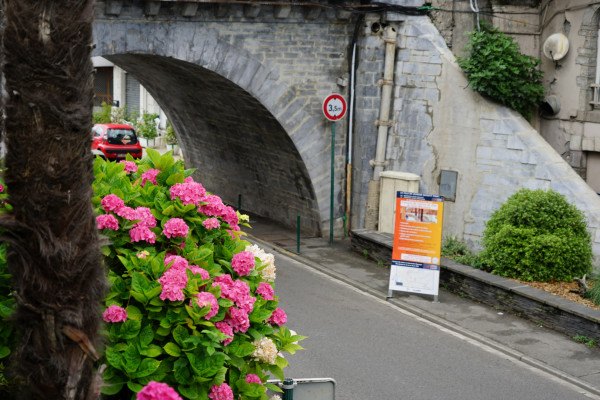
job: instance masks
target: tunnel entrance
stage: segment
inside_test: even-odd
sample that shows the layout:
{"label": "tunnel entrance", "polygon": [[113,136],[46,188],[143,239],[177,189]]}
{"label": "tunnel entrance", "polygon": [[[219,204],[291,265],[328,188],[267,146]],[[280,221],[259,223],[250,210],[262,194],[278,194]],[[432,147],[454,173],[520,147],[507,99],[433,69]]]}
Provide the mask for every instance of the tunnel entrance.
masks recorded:
{"label": "tunnel entrance", "polygon": [[242,210],[276,221],[284,225],[295,228],[298,214],[302,216],[302,231],[312,235],[320,235],[320,218],[314,189],[307,169],[295,145],[279,122],[259,101],[242,88],[219,74],[195,64],[163,56],[131,54],[103,56],[134,76],[160,104],[177,133],[187,168],[197,168],[194,177],[209,191],[220,196],[223,200],[237,209],[240,204]]}

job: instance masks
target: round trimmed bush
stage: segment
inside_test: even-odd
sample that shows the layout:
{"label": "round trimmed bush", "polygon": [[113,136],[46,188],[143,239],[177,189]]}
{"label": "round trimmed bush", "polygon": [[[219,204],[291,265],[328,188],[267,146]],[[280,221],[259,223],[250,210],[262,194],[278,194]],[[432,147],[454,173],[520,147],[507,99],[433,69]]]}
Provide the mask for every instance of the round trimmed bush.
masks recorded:
{"label": "round trimmed bush", "polygon": [[582,212],[569,202],[559,193],[552,191],[522,189],[510,197],[499,209],[493,212],[484,232],[483,242],[484,250],[478,255],[487,270],[497,275],[529,281],[572,281],[574,277],[580,277],[592,270],[592,252],[590,235],[586,228],[586,219]]}

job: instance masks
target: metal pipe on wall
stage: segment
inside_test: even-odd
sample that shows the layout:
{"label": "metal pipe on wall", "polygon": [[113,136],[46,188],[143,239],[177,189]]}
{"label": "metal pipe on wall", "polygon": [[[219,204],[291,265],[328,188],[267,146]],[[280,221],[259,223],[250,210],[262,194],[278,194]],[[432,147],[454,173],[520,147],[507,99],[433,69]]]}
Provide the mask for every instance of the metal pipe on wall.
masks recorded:
{"label": "metal pipe on wall", "polygon": [[386,163],[386,153],[388,130],[392,123],[389,119],[389,115],[393,83],[393,77],[395,61],[396,33],[395,28],[388,26],[384,29],[382,37],[385,43],[385,51],[384,74],[383,78],[380,82],[382,86],[381,100],[379,114],[379,118],[376,123],[378,126],[378,133],[375,159],[371,160],[371,164],[374,168],[373,175],[373,179],[369,182],[365,220],[365,229],[376,229],[378,222],[379,206],[380,176]]}
{"label": "metal pipe on wall", "polygon": [[385,156],[387,144],[388,129],[391,124],[389,117],[393,80],[395,57],[396,33],[395,29],[388,25],[383,32],[383,39],[386,43],[385,54],[384,76],[381,82],[382,88],[381,101],[379,113],[379,118],[377,122],[378,126],[378,134],[376,152],[376,156],[373,165],[374,167],[373,180],[379,180],[379,176],[383,169],[385,161]]}

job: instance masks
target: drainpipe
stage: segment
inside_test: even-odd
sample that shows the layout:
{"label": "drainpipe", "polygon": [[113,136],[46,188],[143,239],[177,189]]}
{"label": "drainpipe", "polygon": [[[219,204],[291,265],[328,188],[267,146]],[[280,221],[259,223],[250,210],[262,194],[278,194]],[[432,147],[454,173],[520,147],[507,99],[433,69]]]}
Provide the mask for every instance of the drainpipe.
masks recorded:
{"label": "drainpipe", "polygon": [[345,223],[345,236],[348,236],[351,229],[351,224],[350,220],[351,214],[352,177],[352,168],[353,134],[354,109],[356,78],[356,63],[357,43],[359,30],[364,20],[364,15],[361,15],[356,22],[352,40],[352,52],[350,70],[350,94],[348,112],[349,113],[348,118],[347,145],[346,186],[346,213],[344,217]]}
{"label": "drainpipe", "polygon": [[382,89],[379,118],[376,122],[378,126],[378,132],[376,152],[376,158],[369,163],[374,167],[373,178],[369,183],[365,222],[365,229],[376,229],[378,224],[380,181],[380,175],[383,169],[386,164],[385,157],[387,143],[388,129],[391,124],[389,117],[390,106],[393,82],[393,78],[395,58],[396,32],[393,27],[388,26],[384,29],[382,38],[385,42],[385,59],[384,74],[383,78],[380,82]]}

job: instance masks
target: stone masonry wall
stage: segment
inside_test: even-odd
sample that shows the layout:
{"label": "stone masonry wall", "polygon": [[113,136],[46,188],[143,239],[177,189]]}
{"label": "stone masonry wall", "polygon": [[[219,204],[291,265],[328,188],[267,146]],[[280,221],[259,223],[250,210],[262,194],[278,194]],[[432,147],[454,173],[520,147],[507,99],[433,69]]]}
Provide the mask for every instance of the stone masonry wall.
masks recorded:
{"label": "stone masonry wall", "polygon": [[466,240],[474,248],[479,248],[485,223],[493,212],[512,194],[521,188],[540,189],[552,189],[562,194],[586,214],[597,264],[600,254],[600,198],[542,137],[516,112],[484,98],[470,89],[466,79],[438,31],[427,17],[409,17],[399,23],[394,99],[394,124],[388,142],[387,153],[389,165],[386,169],[415,173],[421,176],[420,192],[438,194],[440,170],[458,171],[457,193],[455,202],[445,201],[444,235],[455,235]]}
{"label": "stone masonry wall", "polygon": [[[231,5],[173,1],[150,2],[136,1],[98,1],[94,33],[96,44],[94,55],[103,55],[136,76],[158,101],[177,130],[188,167],[197,167],[208,188],[232,204],[237,205],[238,194],[243,194],[243,209],[295,226],[297,213],[302,216],[302,229],[315,234],[327,234],[329,230],[331,129],[321,110],[322,102],[328,94],[335,92],[347,96],[347,86],[338,86],[338,79],[348,73],[348,46],[352,36],[356,17],[339,10],[317,7]],[[334,214],[337,234],[341,234],[344,200],[346,119],[336,123]]]}

